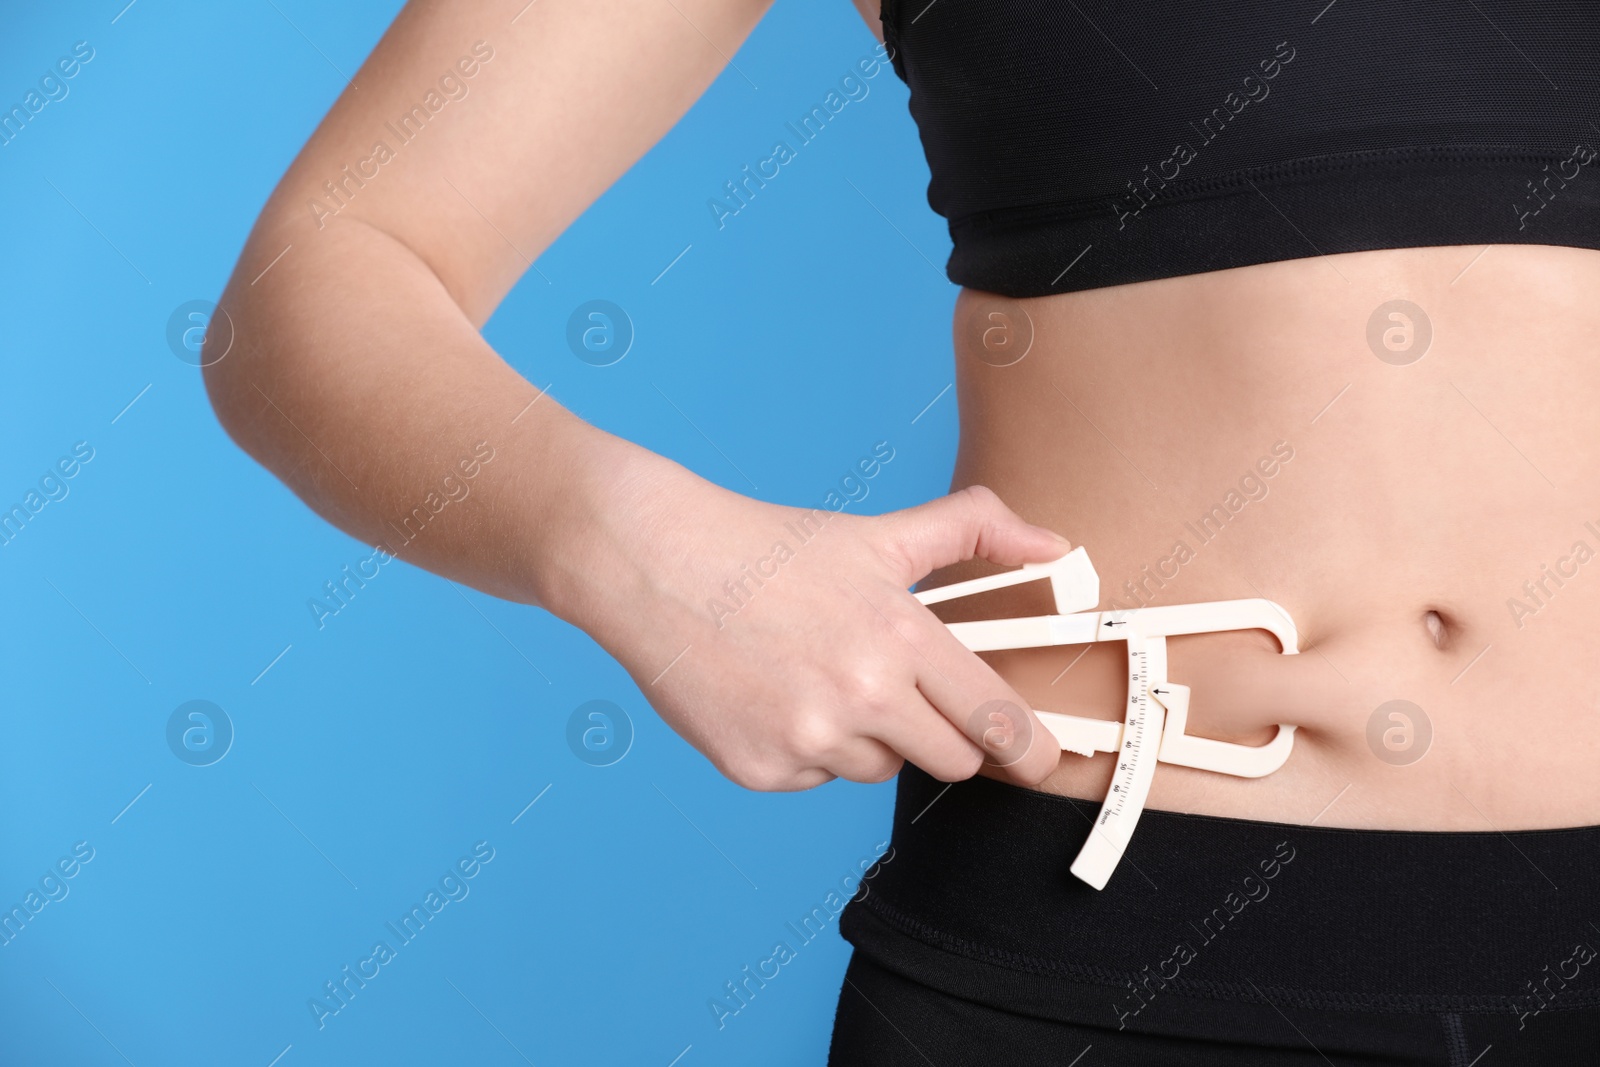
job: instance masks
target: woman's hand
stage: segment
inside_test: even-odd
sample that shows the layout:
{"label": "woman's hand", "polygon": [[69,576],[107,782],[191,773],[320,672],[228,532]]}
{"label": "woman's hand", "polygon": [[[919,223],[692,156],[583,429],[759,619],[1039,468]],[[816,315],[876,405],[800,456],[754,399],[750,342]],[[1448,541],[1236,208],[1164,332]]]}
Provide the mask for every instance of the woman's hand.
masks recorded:
{"label": "woman's hand", "polygon": [[745,498],[704,481],[676,464],[640,450],[610,484],[603,508],[589,510],[584,529],[566,534],[561,593],[547,595],[546,606],[585,630],[624,666],[660,716],[734,782],[759,791],[809,789],[835,777],[877,783],[896,775],[906,759],[943,781],[965,780],[989,762],[1018,784],[1036,784],[1056,768],[1060,748],[1020,696],[907,590],[935,568],[978,556],[1000,566],[1049,561],[1071,548],[1050,531],[1024,522],[985,487],[975,486],[913,508],[874,517],[774,505]]}

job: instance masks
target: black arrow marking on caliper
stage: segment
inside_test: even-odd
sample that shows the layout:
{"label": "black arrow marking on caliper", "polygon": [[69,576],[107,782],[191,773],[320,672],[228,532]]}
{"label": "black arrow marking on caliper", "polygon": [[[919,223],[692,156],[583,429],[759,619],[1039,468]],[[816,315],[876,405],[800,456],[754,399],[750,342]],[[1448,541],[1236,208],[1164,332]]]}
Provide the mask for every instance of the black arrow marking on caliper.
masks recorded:
{"label": "black arrow marking on caliper", "polygon": [[1109,626],[1126,625],[1126,621],[1107,621],[1102,625]]}

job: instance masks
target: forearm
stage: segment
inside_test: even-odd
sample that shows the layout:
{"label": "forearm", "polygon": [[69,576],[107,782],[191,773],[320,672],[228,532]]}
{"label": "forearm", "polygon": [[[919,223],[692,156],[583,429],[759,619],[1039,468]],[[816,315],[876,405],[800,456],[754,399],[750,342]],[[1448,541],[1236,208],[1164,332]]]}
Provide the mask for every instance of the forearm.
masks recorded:
{"label": "forearm", "polygon": [[[576,612],[583,572],[600,550],[586,526],[613,528],[616,509],[628,507],[644,481],[694,477],[682,467],[581,421],[500,359],[426,264],[395,238],[356,220],[336,220],[320,231],[274,224],[270,215],[259,224],[220,303],[233,325],[233,347],[206,371],[207,386],[221,422],[237,443],[292,488],[312,508],[345,531],[410,562],[506,599],[545,606],[565,616]],[[292,240],[293,248],[263,275],[259,273]],[[215,325],[208,346],[223,336]]]}

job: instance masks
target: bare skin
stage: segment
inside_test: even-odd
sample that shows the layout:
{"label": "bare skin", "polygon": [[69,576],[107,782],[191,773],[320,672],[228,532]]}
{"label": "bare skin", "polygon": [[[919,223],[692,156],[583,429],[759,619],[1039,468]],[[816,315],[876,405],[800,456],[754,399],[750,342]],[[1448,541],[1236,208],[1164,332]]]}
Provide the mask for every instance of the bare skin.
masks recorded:
{"label": "bare skin", "polygon": [[[1110,769],[1043,744],[991,748],[981,709],[994,702],[1117,717],[1117,646],[1056,650],[972,655],[939,620],[1043,610],[1024,590],[933,614],[906,591],[934,571],[930,585],[1060,555],[1055,529],[1088,547],[1112,597],[1282,441],[1294,450],[1251,500],[1149,602],[1269,596],[1294,614],[1306,653],[1283,659],[1261,632],[1172,640],[1172,677],[1195,687],[1194,733],[1257,742],[1280,720],[1302,726],[1288,766],[1252,783],[1165,766],[1156,774],[1151,806],[1327,825],[1504,829],[1600,822],[1600,780],[1589,774],[1600,732],[1575,649],[1600,608],[1579,572],[1518,629],[1504,602],[1570,549],[1600,512],[1582,480],[1594,461],[1592,356],[1600,314],[1581,310],[1600,279],[1600,254],[1545,247],[1494,248],[1452,285],[1477,249],[1411,249],[1296,261],[1025,301],[963,291],[954,318],[962,433],[952,496],[881,517],[837,515],[736,618],[717,628],[704,602],[804,512],[741,497],[573,416],[506,365],[476,332],[531,262],[688,109],[763,14],[767,0],[560,4],[458,0],[406,7],[294,164],[263,211],[222,301],[237,336],[205,376],[219,419],[237,441],[330,521],[419,565],[504,598],[542,606],[589,633],[625,666],[660,715],[734,781],[756,789],[806,789],[836,776],[880,782],[908,759],[946,781],[981,772],[1071,795],[1099,796]],[[1419,303],[1433,320],[1433,350],[1409,367],[1380,362],[1365,343],[1369,313],[1394,296]],[[1435,732],[1426,757],[1405,767],[1377,757],[1366,741],[1370,713],[1396,697],[1421,705]],[[479,441],[495,449],[464,500],[407,537],[403,519]],[[450,71],[467,87],[384,163],[361,165],[391,123]],[[1001,368],[972,322],[995,311],[1033,324],[1029,354]],[[367,176],[335,215],[307,210],[349,166]],[[1049,739],[1025,712],[1014,736]]]}
{"label": "bare skin", "polygon": [[[1593,678],[1593,641],[1600,615],[1600,562],[1583,564],[1574,542],[1600,550],[1600,491],[1590,474],[1600,462],[1600,380],[1593,363],[1600,332],[1600,252],[1542,245],[1389,250],[1293,261],[1028,301],[964,291],[957,303],[955,338],[962,433],[953,485],[986,484],[1028,519],[1062,530],[1087,547],[1102,578],[1103,607],[1265,596],[1283,606],[1298,624],[1302,654],[1284,657],[1265,631],[1170,638],[1170,678],[1192,686],[1191,733],[1261,744],[1279,722],[1298,724],[1294,752],[1282,769],[1256,781],[1162,765],[1153,779],[1151,807],[1240,817],[1358,827],[1500,830],[1600,823],[1600,715]],[[1122,644],[983,654],[1037,708],[1120,719],[1126,684]],[[1425,309],[1434,334],[1426,354],[1409,366],[1382,362],[1367,344],[1367,322],[1376,307],[1399,296]],[[1110,758],[1067,756],[1041,789],[1097,799],[1110,783]],[[1046,612],[1041,586],[943,610],[946,619]],[[1032,350],[1012,366],[983,342],[993,311],[1034,327]],[[1368,723],[1392,699],[1414,703],[1413,734],[1383,711],[1375,748]],[[939,572],[937,584],[995,570],[968,563]]]}

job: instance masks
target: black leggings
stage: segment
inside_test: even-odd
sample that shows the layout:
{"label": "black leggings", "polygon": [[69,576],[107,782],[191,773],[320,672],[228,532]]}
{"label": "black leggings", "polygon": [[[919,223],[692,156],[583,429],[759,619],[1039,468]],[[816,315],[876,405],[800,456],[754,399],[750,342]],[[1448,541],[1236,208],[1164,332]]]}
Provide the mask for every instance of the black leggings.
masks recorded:
{"label": "black leggings", "polygon": [[1146,811],[1107,889],[1096,892],[1067,873],[1099,806],[977,778],[948,787],[908,764],[900,778],[891,849],[841,917],[841,932],[855,947],[840,994],[829,1063],[834,1067],[1186,1065],[1428,1064],[1455,1067],[1600,1064],[1600,827],[1507,832],[1368,831]]}

